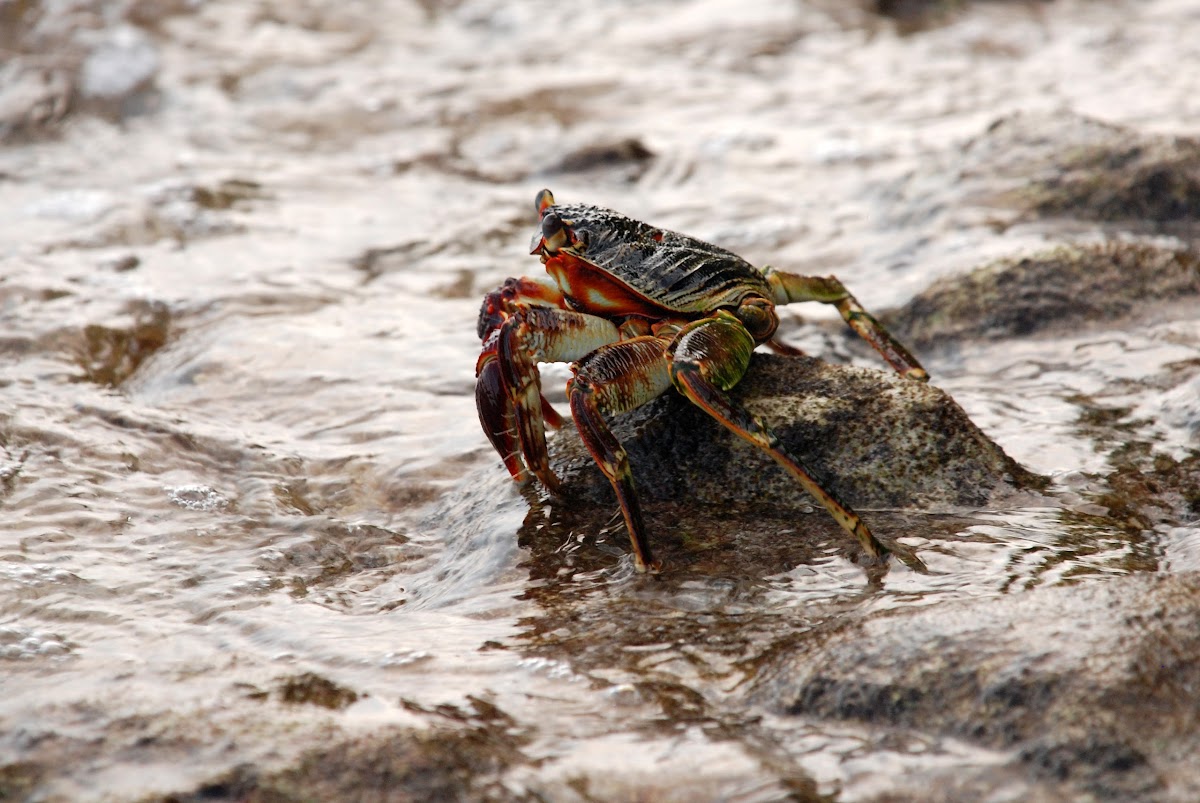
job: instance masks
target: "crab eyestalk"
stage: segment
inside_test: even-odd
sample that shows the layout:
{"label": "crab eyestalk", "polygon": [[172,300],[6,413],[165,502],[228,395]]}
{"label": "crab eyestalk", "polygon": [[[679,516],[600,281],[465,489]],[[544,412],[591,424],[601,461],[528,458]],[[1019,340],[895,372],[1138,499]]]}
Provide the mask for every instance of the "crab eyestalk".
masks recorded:
{"label": "crab eyestalk", "polygon": [[562,249],[569,246],[572,240],[569,230],[560,217],[555,212],[546,212],[542,218],[541,223],[541,243],[542,253],[552,256]]}
{"label": "crab eyestalk", "polygon": [[554,196],[549,189],[543,189],[537,195],[535,199],[535,208],[540,218],[543,214],[546,208],[555,204]]}

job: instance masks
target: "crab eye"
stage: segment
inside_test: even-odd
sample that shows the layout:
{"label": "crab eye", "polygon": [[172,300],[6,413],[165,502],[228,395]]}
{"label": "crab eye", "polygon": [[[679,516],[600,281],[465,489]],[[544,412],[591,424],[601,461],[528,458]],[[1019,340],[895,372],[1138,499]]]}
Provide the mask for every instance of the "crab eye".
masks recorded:
{"label": "crab eye", "polygon": [[569,244],[571,238],[568,229],[556,212],[546,212],[541,221],[543,248],[546,253],[552,255]]}
{"label": "crab eye", "polygon": [[555,203],[553,195],[549,189],[542,189],[535,198],[535,208],[540,217],[547,208]]}

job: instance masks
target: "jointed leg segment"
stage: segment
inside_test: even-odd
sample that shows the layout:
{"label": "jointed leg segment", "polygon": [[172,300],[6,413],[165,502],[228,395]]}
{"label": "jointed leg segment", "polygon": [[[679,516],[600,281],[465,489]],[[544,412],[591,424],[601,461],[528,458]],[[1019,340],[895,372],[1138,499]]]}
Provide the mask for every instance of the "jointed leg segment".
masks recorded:
{"label": "jointed leg segment", "polygon": [[889,333],[871,314],[867,312],[836,277],[814,277],[798,275],[767,269],[767,277],[773,291],[775,303],[780,304],[815,301],[834,305],[850,327],[882,356],[886,362],[901,374],[918,381],[928,381],[929,375],[912,354]]}
{"label": "jointed leg segment", "polygon": [[633,409],[657,397],[670,387],[670,379],[664,354],[665,342],[658,337],[644,336],[603,347],[579,363],[570,390],[570,407],[581,439],[612,486],[619,502],[633,549],[636,570],[658,573],[662,564],[654,558],[648,541],[626,451],[612,434],[604,417]]}
{"label": "jointed leg segment", "polygon": [[676,342],[670,370],[673,383],[682,394],[735,434],[763,450],[791,474],[829,513],[845,531],[854,536],[872,559],[882,559],[889,551],[878,541],[858,515],[818,482],[800,460],[785,449],[773,431],[762,421],[731,401],[725,392],[739,380],[749,364],[749,356],[754,343],[737,322],[721,315],[692,323],[685,327]]}

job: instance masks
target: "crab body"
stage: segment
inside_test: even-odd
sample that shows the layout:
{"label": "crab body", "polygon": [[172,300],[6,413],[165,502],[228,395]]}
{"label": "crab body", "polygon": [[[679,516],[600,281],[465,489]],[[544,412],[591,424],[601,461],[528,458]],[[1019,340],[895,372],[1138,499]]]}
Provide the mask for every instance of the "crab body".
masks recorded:
{"label": "crab body", "polygon": [[735,254],[686,235],[651,226],[598,207],[579,205],[547,206],[543,211],[543,230],[554,230],[558,223],[569,221],[570,230],[582,249],[561,249],[546,258],[546,268],[574,309],[600,315],[626,315],[702,317],[721,307],[734,307],[749,294],[769,296],[771,291],[763,273]]}
{"label": "crab body", "polygon": [[726,394],[746,372],[755,346],[772,341],[778,322],[775,305],[809,300],[834,304],[847,322],[897,370],[918,381],[928,377],[917,361],[832,277],[808,277],[757,268],[731,252],[683,234],[655,227],[603,208],[580,204],[558,205],[546,189],[535,200],[541,223],[531,249],[545,264],[547,277],[510,279],[484,298],[477,329],[484,347],[477,363],[476,399],[482,427],[516,481],[536,478],[553,493],[559,484],[549,465],[544,428],[561,426],[562,419],[541,393],[537,362],[571,361],[574,375],[568,386],[571,413],[583,442],[612,485],[625,520],[638,571],[659,571],[660,565],[652,556],[626,453],[609,429],[606,417],[640,407],[673,387],[733,432],[767,452],[858,541],[869,558],[882,561],[888,552],[857,514],[827,491],[798,458],[786,451],[768,425],[734,404]]}

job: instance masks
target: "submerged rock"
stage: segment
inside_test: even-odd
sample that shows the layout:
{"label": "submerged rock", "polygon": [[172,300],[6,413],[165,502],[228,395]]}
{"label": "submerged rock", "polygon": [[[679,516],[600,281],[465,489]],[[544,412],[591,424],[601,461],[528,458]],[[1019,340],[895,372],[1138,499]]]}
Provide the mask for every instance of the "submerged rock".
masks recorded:
{"label": "submerged rock", "polygon": [[820,649],[794,651],[764,670],[749,699],[782,716],[864,723],[894,730],[894,738],[938,741],[953,738],[1009,753],[1007,764],[967,774],[958,766],[949,786],[933,764],[928,774],[909,779],[910,791],[943,790],[927,799],[983,799],[987,791],[1023,778],[1044,790],[1058,786],[1064,799],[1157,799],[1167,779],[1196,778],[1191,762],[1200,745],[1194,724],[1200,716],[1200,604],[1195,575],[1132,575],[1084,585],[1045,587],[1015,595],[895,609],[886,616],[869,618],[832,635]]}
{"label": "submerged rock", "polygon": [[[995,498],[1018,490],[1044,487],[1043,479],[1022,468],[971,422],[962,408],[936,386],[915,382],[886,371],[831,364],[814,358],[755,354],[749,371],[730,396],[772,426],[786,447],[847,504],[859,508],[908,508],[939,511],[986,506]],[[703,411],[671,391],[653,403],[612,420],[613,431],[629,454],[639,494],[643,499],[702,503],[715,506],[754,505],[766,512],[798,512],[814,502],[771,457],[732,434]],[[554,467],[564,479],[564,496],[611,503],[613,491],[571,428],[558,434],[551,448]]]}
{"label": "submerged rock", "polygon": [[986,131],[966,146],[961,155],[963,177],[987,176],[992,184],[1011,184],[998,198],[1037,217],[1064,217],[1103,222],[1141,221],[1159,224],[1200,220],[1200,139],[1150,134],[1069,113],[1016,113],[996,120]]}

